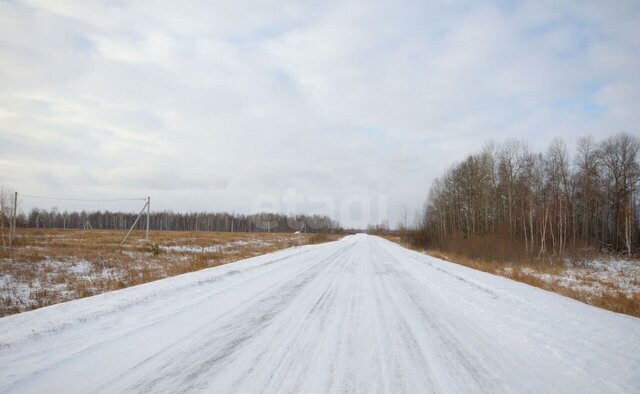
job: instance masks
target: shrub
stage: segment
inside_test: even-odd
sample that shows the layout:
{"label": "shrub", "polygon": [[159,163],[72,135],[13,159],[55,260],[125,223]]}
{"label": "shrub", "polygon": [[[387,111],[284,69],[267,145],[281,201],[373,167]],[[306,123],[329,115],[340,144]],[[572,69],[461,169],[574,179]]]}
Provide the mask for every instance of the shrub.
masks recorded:
{"label": "shrub", "polygon": [[161,250],[159,245],[157,244],[152,244],[150,248],[150,252],[153,256],[157,256],[160,254]]}

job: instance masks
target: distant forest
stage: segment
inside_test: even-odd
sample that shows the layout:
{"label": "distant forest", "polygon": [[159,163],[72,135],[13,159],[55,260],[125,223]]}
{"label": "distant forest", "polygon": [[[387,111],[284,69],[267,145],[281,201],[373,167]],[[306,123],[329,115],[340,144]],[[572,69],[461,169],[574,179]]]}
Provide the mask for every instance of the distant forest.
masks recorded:
{"label": "distant forest", "polygon": [[[340,224],[326,216],[314,215],[288,215],[269,213],[262,213],[247,215],[227,213],[211,213],[207,212],[189,213],[177,213],[169,211],[150,212],[150,230],[188,231],[257,232],[293,232],[298,231],[311,233],[328,232],[336,232],[340,230]],[[47,210],[33,208],[28,215],[22,214],[17,215],[17,227],[82,229],[82,228],[126,230],[136,221],[137,213],[102,211],[62,212],[56,209]],[[136,225],[136,229],[144,229],[146,225],[146,215],[143,215]]]}
{"label": "distant forest", "polygon": [[489,143],[479,152],[454,165],[434,182],[428,196],[419,228],[412,235],[412,242],[428,247],[465,253],[477,258],[505,259],[536,258],[590,250],[632,254],[640,252],[639,200],[640,170],[638,159],[640,144],[638,137],[623,133],[598,142],[589,137],[579,139],[574,157],[570,157],[564,143],[559,139],[553,140],[544,154],[532,152],[525,142],[512,140],[500,145]]}

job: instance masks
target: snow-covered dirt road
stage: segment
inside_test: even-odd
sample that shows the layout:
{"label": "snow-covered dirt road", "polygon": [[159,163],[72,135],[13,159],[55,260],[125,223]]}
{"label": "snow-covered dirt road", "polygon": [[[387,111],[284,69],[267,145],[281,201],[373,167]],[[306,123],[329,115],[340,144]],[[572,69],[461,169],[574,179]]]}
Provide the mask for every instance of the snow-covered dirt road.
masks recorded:
{"label": "snow-covered dirt road", "polygon": [[280,392],[387,392],[391,393],[462,392],[640,392],[640,319],[608,312],[539,289],[422,255],[377,237],[357,234],[332,243],[295,248],[235,263],[0,319],[0,391],[5,392]]}

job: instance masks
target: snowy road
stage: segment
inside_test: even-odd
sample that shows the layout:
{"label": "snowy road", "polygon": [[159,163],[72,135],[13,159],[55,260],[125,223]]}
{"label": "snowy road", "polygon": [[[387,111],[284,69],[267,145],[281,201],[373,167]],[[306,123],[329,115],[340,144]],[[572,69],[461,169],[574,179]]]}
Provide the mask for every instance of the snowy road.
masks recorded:
{"label": "snowy road", "polygon": [[123,392],[364,392],[415,393],[438,392],[640,392],[640,319],[607,312],[545,291],[415,253],[377,237],[356,234],[333,243],[295,248],[203,271],[0,319],[0,392]]}

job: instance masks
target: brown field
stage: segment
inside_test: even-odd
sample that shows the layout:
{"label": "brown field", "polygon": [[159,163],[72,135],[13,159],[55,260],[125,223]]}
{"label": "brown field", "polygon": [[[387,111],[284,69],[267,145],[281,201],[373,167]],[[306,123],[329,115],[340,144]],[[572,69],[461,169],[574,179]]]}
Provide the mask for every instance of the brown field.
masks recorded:
{"label": "brown field", "polygon": [[640,317],[640,261],[616,259],[609,256],[591,257],[593,261],[567,262],[559,259],[542,262],[537,261],[514,263],[476,258],[471,258],[463,254],[448,251],[432,250],[420,250],[401,240],[399,236],[388,236],[384,238],[437,258],[478,270],[505,277],[566,296],[588,304],[612,311]]}
{"label": "brown field", "polygon": [[212,267],[290,247],[336,240],[340,236],[321,234],[186,232],[151,231],[150,242],[144,242],[144,232],[132,232],[125,245],[119,246],[125,231],[104,230],[20,229],[12,252],[0,250],[0,316],[8,315],[140,284],[176,275]]}

